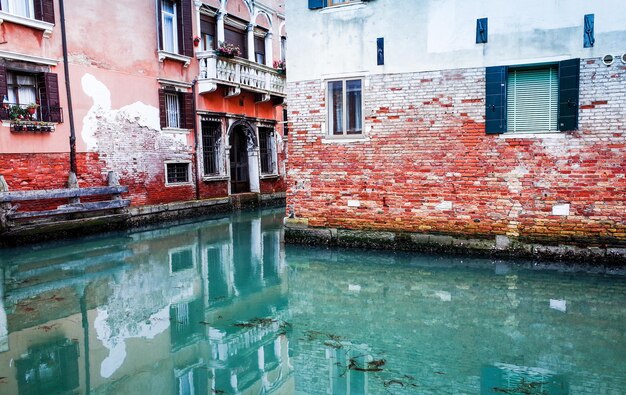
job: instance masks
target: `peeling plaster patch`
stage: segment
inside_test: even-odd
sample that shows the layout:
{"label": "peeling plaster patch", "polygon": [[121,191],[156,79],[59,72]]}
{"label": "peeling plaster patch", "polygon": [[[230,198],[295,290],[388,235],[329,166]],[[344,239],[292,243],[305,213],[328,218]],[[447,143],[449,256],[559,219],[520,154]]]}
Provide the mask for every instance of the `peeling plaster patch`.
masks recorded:
{"label": "peeling plaster patch", "polygon": [[108,310],[99,308],[97,310],[98,314],[94,322],[94,327],[97,333],[97,337],[109,351],[109,355],[102,361],[100,373],[103,378],[110,378],[123,363],[127,354],[125,340],[132,338],[139,338],[152,339],[157,335],[165,331],[169,326],[169,304],[167,307],[150,316],[146,321],[138,323],[132,326],[132,332],[129,326],[122,326],[121,331],[114,334],[116,328],[109,327],[108,316]]}
{"label": "peeling plaster patch", "polygon": [[552,207],[552,214],[555,215],[562,216],[566,216],[570,215],[570,204],[557,204]]}
{"label": "peeling plaster patch", "polygon": [[111,65],[100,60],[95,59],[90,57],[83,53],[70,53],[68,59],[69,63],[84,65],[89,66],[93,66],[104,69],[111,69]]}
{"label": "peeling plaster patch", "polygon": [[528,169],[522,166],[517,166],[516,168],[505,174],[505,181],[506,179],[508,189],[513,193],[520,193],[522,189],[522,182],[519,180],[529,173]]}
{"label": "peeling plaster patch", "polygon": [[353,284],[349,284],[348,286],[348,290],[351,291],[356,292],[360,292],[361,288],[361,286],[357,284],[358,285]]}
{"label": "peeling plaster patch", "polygon": [[83,91],[93,100],[93,104],[83,119],[83,128],[80,134],[89,151],[96,151],[104,155],[100,156],[105,160],[107,169],[122,174],[146,175],[147,181],[152,180],[162,172],[159,166],[149,166],[151,158],[157,162],[162,162],[159,151],[165,149],[172,151],[177,151],[178,158],[173,157],[169,159],[189,160],[189,149],[186,138],[181,139],[161,132],[160,124],[159,109],[141,102],[136,102],[118,109],[112,109],[111,93],[107,86],[92,75],[87,73],[81,79]]}
{"label": "peeling plaster patch", "polygon": [[436,205],[436,209],[441,210],[451,210],[453,206],[453,203],[450,201],[444,201]]}

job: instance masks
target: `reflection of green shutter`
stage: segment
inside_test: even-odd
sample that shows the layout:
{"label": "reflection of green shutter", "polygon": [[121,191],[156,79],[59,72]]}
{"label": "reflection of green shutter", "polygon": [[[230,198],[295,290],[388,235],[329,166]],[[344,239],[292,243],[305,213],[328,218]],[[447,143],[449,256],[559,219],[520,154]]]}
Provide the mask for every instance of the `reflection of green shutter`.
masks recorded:
{"label": "reflection of green shutter", "polygon": [[74,389],[79,386],[78,356],[78,343],[72,342],[70,344],[60,349],[60,357],[66,390]]}
{"label": "reflection of green shutter", "polygon": [[557,126],[558,104],[558,77],[557,66],[534,69],[509,69],[507,85],[507,132],[541,132],[558,130]]}

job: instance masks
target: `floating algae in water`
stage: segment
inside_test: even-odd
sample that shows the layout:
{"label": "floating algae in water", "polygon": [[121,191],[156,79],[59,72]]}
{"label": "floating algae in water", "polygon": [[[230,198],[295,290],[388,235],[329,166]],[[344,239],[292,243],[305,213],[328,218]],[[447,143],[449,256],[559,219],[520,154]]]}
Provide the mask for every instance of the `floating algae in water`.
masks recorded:
{"label": "floating algae in water", "polygon": [[383,371],[382,366],[384,366],[386,362],[385,359],[375,360],[368,362],[366,367],[360,366],[355,358],[350,358],[349,362],[348,369],[356,371],[367,372],[379,372]]}

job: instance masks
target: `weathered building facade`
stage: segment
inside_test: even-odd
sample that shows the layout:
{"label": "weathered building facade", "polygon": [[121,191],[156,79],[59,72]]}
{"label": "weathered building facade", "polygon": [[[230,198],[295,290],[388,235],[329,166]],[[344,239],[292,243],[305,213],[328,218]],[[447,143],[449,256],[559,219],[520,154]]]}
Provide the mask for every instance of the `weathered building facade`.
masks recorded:
{"label": "weathered building facade", "polygon": [[[120,1],[112,5],[95,1],[21,0],[2,0],[0,19],[3,41],[0,45],[0,98],[4,98],[0,131],[0,171],[10,191],[45,190],[67,187],[69,171],[75,171],[80,188],[106,185],[108,172],[116,172],[120,184],[130,189],[124,196],[134,207],[200,200],[247,192],[277,196],[284,192],[283,100],[285,96],[284,69],[274,69],[274,62],[283,59],[285,45],[284,0],[216,0],[198,1],[186,0]],[[238,53],[220,52],[224,42],[238,46]],[[67,50],[64,57],[62,25],[64,15]],[[70,136],[75,140],[75,154],[70,148]]]}
{"label": "weathered building facade", "polygon": [[[448,250],[457,247],[491,251],[517,249],[527,253],[575,251],[584,255],[623,255],[626,241],[626,56],[625,3],[616,0],[599,3],[525,0],[512,4],[496,1],[295,1],[286,5],[292,27],[290,45],[308,50],[291,54],[288,84],[290,143],[287,201],[289,214],[287,241],[312,241],[350,245],[419,248],[436,245]],[[549,247],[545,245],[592,246],[600,248]]]}

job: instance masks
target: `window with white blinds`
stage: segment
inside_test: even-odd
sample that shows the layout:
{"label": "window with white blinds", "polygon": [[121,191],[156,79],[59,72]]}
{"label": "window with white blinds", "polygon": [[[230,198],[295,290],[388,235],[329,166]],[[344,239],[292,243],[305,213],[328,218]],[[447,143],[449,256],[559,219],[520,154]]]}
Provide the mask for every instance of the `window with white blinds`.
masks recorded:
{"label": "window with white blinds", "polygon": [[509,69],[507,84],[507,132],[537,132],[558,131],[557,119],[558,115],[558,67],[554,66],[535,68]]}

